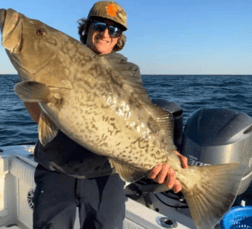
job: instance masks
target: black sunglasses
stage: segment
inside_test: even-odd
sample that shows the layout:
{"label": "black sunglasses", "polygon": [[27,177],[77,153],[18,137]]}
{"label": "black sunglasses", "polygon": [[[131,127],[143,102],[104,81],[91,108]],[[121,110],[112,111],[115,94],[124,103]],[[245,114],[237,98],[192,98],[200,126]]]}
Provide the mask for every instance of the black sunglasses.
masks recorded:
{"label": "black sunglasses", "polygon": [[119,37],[120,35],[123,31],[115,25],[108,25],[104,22],[93,20],[91,20],[91,27],[94,31],[95,30],[99,32],[103,32],[106,28],[108,28],[110,36],[114,38]]}

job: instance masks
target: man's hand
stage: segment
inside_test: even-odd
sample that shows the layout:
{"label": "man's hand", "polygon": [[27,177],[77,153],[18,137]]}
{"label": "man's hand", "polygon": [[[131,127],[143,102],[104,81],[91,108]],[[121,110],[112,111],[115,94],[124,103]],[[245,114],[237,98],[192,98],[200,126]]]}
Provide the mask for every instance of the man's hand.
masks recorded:
{"label": "man's hand", "polygon": [[[174,170],[170,168],[169,164],[168,163],[164,163],[166,164],[158,165],[151,170],[149,171],[148,176],[151,179],[160,184],[164,184],[170,189],[174,189],[172,190],[176,193],[182,190],[182,186],[180,182],[176,179],[176,176]],[[188,162],[187,158],[180,154],[179,152],[175,151],[174,150],[175,156],[176,154],[179,158],[180,159],[182,168],[187,169],[188,167],[187,161]]]}

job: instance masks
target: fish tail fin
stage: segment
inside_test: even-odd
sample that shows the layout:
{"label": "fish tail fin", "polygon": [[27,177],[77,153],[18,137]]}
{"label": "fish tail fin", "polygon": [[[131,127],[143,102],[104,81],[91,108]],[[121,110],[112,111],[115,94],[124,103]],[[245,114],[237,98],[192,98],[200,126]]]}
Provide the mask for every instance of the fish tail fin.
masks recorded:
{"label": "fish tail fin", "polygon": [[[192,174],[191,172],[192,179],[188,179],[186,184],[181,183],[183,187],[182,191],[186,199],[192,217],[197,228],[198,229],[211,229],[220,221],[223,216],[229,209],[232,205],[236,197],[239,187],[240,182],[244,173],[246,169],[244,165],[232,163],[233,164],[224,164],[220,165],[199,167],[193,166],[191,168]],[[201,177],[198,182],[194,179],[197,177]]]}

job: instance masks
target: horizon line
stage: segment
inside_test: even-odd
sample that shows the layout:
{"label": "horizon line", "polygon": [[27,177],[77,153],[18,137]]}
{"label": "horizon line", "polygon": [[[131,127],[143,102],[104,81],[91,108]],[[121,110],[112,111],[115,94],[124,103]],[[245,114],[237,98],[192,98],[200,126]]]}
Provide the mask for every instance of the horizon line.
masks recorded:
{"label": "horizon line", "polygon": [[[171,73],[163,74],[164,73],[160,74],[156,73],[152,74],[146,74],[142,73],[141,75],[208,75],[215,76],[213,75],[220,76],[220,75],[227,76],[231,75],[235,76],[242,75],[240,76],[245,75],[252,76],[252,74],[208,74],[210,73],[206,74],[202,73],[203,74],[197,74],[199,73],[195,74],[191,74],[193,73],[187,74],[169,74]],[[5,73],[7,74],[3,73],[0,73],[0,75],[19,75],[16,73]]]}

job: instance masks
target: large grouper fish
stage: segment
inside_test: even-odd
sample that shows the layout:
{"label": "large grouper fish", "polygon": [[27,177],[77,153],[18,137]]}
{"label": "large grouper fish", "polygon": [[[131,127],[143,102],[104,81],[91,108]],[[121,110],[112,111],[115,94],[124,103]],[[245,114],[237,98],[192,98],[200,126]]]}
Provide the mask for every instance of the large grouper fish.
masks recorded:
{"label": "large grouper fish", "polygon": [[[131,76],[127,76],[121,64],[107,56],[100,56],[78,41],[59,31],[37,20],[30,19],[11,9],[0,9],[0,20],[2,36],[2,44],[19,75],[20,81],[15,87],[15,92],[25,102],[38,102],[42,112],[39,123],[39,139],[44,146],[53,139],[60,130],[77,143],[96,154],[107,156],[111,165],[124,181],[134,182],[146,176],[149,170],[159,164],[168,163],[175,171],[177,178],[182,184],[182,191],[185,197],[195,224],[198,229],[211,229],[217,224],[233,203],[237,193],[241,179],[247,166],[234,163],[203,167],[191,166],[187,169],[183,169],[179,159],[174,153],[175,147],[173,141],[173,124],[172,115],[152,103],[141,82]],[[161,184],[157,191],[163,191],[168,190],[165,185]]]}

